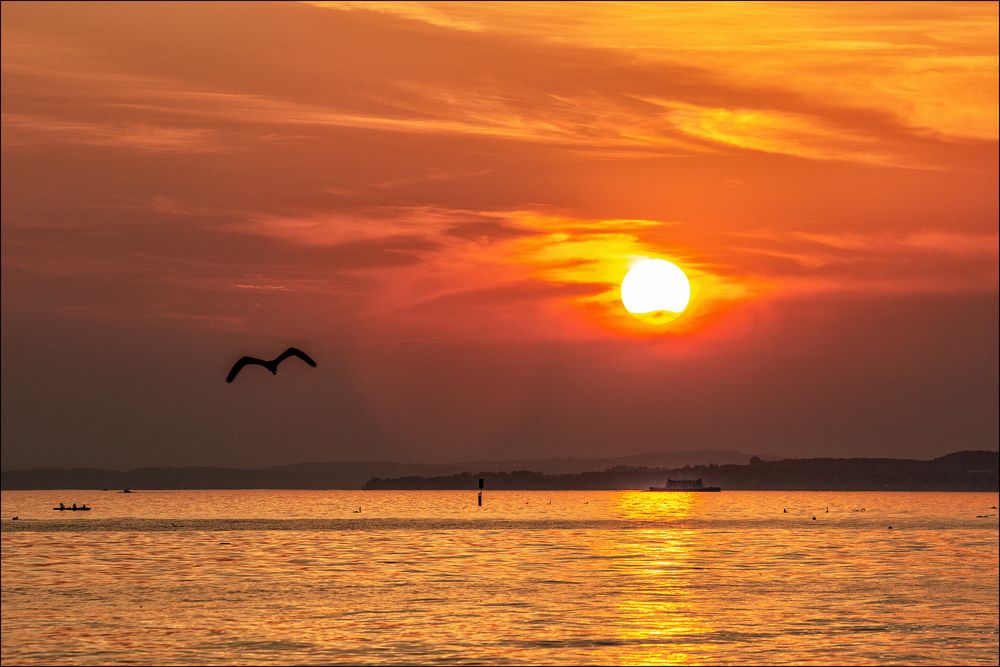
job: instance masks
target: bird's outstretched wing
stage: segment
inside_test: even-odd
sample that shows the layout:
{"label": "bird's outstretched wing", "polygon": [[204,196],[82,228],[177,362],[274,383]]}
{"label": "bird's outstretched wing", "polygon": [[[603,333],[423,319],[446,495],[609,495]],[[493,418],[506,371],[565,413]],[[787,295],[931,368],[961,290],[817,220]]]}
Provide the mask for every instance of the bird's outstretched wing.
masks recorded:
{"label": "bird's outstretched wing", "polygon": [[294,347],[290,347],[274,361],[279,364],[285,359],[294,356],[300,358],[310,366],[315,368],[318,364],[304,352]]}
{"label": "bird's outstretched wing", "polygon": [[226,383],[231,383],[243,367],[249,364],[255,364],[267,367],[267,363],[262,360],[253,357],[245,356],[237,361],[232,368],[226,378]]}

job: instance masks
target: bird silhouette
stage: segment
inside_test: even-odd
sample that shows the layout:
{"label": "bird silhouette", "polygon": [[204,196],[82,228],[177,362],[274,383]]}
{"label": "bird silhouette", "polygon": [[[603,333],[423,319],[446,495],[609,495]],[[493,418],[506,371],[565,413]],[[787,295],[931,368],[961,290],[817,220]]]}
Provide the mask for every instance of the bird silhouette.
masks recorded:
{"label": "bird silhouette", "polygon": [[283,360],[293,356],[301,359],[312,367],[316,367],[317,363],[305,353],[294,347],[290,347],[273,360],[264,360],[248,356],[241,357],[233,366],[226,378],[226,383],[231,383],[244,366],[253,364],[262,366],[266,368],[274,375],[276,375],[278,366]]}

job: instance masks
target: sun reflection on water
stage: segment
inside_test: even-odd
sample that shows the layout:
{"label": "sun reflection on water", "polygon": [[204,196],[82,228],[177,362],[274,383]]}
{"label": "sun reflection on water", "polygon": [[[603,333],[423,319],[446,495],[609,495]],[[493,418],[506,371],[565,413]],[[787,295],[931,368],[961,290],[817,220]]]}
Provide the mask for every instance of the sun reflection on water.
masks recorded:
{"label": "sun reflection on water", "polygon": [[[699,611],[697,595],[690,587],[689,576],[696,576],[699,568],[692,556],[692,545],[687,530],[664,528],[638,530],[625,535],[608,534],[610,539],[597,543],[597,547],[619,567],[628,570],[628,575],[636,584],[632,594],[617,597],[613,615],[620,620],[615,627],[621,650],[618,661],[625,664],[647,665],[666,664],[677,665],[692,664],[691,653],[712,648],[703,638],[714,631],[709,622]],[[638,520],[691,518],[700,502],[699,494],[683,493],[653,493],[638,491],[618,494],[614,500],[615,513],[625,518]]]}

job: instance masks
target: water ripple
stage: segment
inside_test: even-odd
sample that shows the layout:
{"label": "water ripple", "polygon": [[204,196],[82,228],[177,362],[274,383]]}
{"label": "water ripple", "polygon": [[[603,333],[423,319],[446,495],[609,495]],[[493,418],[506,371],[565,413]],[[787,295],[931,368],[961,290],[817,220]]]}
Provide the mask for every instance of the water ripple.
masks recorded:
{"label": "water ripple", "polygon": [[[996,664],[1000,583],[997,522],[974,516],[997,502],[996,494],[885,494],[729,493],[703,498],[620,492],[492,493],[487,511],[477,512],[462,492],[360,495],[356,492],[180,492],[142,499],[108,494],[88,517],[52,517],[49,503],[69,492],[4,492],[4,520],[2,526],[2,660],[4,664],[709,664]],[[365,509],[362,517],[351,517],[351,505]],[[864,518],[849,508],[867,506]]]}

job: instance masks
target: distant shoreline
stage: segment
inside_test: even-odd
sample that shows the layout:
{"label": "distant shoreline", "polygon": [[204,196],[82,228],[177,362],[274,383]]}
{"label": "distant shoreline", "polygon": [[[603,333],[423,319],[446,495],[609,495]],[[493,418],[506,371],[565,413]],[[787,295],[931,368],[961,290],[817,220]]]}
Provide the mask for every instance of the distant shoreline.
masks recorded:
{"label": "distant shoreline", "polygon": [[[488,490],[640,490],[664,484],[666,479],[703,479],[706,485],[720,486],[725,490],[796,491],[961,491],[997,492],[1000,488],[1000,452],[979,450],[957,452],[931,460],[872,458],[828,458],[763,460],[753,456],[747,464],[712,464],[677,467],[616,466],[597,471],[556,474],[527,470],[456,470],[456,466],[416,465],[392,463],[319,463],[256,469],[206,468],[144,468],[127,471],[95,469],[43,469],[2,471],[1,490],[47,490],[74,489],[116,492],[126,488],[137,490],[240,490],[263,489],[288,490],[478,490],[478,479],[484,478]],[[413,474],[412,470],[431,474]]]}

